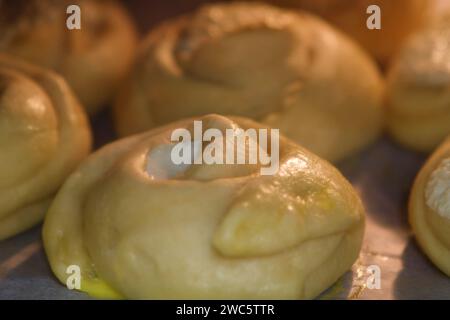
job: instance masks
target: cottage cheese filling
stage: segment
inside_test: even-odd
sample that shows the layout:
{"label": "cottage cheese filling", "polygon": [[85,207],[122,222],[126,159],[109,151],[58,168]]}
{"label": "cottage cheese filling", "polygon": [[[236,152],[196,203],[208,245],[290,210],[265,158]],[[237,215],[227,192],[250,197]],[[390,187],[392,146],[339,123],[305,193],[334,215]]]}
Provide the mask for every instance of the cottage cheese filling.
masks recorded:
{"label": "cottage cheese filling", "polygon": [[427,185],[425,194],[426,200],[427,205],[434,211],[441,216],[445,218],[450,219],[450,156],[442,161],[440,165],[434,170],[430,177]]}
{"label": "cottage cheese filling", "polygon": [[[146,167],[146,172],[152,179],[157,180],[162,180],[171,179],[181,175],[188,170],[191,164],[176,164],[172,161],[171,154],[172,150],[177,143],[171,143],[169,144],[163,144],[153,149],[149,152],[147,156]],[[201,141],[196,141],[192,142],[181,142],[186,147],[193,150],[191,153],[192,159],[191,163],[193,163],[195,158],[198,157],[201,150]]]}

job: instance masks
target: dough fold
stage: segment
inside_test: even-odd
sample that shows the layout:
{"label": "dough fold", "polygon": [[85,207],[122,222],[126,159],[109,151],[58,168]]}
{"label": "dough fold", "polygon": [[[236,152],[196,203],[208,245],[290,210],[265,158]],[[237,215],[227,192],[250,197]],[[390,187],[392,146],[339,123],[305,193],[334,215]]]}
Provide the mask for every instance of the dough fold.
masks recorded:
{"label": "dough fold", "polygon": [[66,268],[71,265],[78,265],[82,273],[81,290],[95,296],[104,298],[199,299],[218,299],[313,298],[330,286],[349,269],[358,256],[364,232],[364,209],[358,196],[352,187],[333,166],[283,137],[280,138],[280,166],[276,175],[260,175],[261,164],[194,164],[177,171],[175,176],[163,175],[147,162],[156,153],[167,151],[172,132],[180,127],[192,131],[193,120],[202,120],[204,130],[214,128],[223,132],[227,129],[258,129],[266,127],[244,118],[209,115],[204,117],[178,121],[150,131],[114,142],[91,155],[68,179],[58,194],[46,217],[43,232],[44,245],[52,270],[62,283],[67,282]]}
{"label": "dough fold", "polygon": [[409,219],[418,242],[423,251],[438,268],[450,277],[450,205],[450,165],[450,136],[431,156],[419,173],[415,181],[411,194],[409,204]]}
{"label": "dough fold", "polygon": [[450,12],[429,26],[411,37],[404,45],[401,52],[394,61],[388,73],[387,93],[388,107],[387,118],[388,128],[392,136],[401,144],[412,149],[424,152],[432,152],[450,133]]}
{"label": "dough fold", "polygon": [[66,82],[59,76],[50,71],[29,65],[0,53],[0,220],[0,240],[14,235],[32,226],[41,220],[58,188],[69,174],[89,152],[91,142],[90,129],[84,112]]}
{"label": "dough fold", "polygon": [[374,62],[362,49],[345,36],[318,18],[306,13],[297,13],[258,3],[232,3],[207,5],[188,15],[167,21],[150,32],[143,44],[128,83],[122,89],[115,107],[115,120],[118,131],[122,135],[135,133],[182,118],[212,113],[250,117],[280,130],[286,136],[328,160],[337,161],[359,150],[374,140],[379,134],[382,124],[382,108],[383,82]]}

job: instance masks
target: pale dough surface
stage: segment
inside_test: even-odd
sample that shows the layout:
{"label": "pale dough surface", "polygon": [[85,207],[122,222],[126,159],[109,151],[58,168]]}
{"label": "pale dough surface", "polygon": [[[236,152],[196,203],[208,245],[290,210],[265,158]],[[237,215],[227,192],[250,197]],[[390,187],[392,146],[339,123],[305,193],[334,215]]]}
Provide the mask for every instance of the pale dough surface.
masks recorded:
{"label": "pale dough surface", "polygon": [[14,235],[38,223],[43,217],[53,196],[68,175],[89,152],[91,141],[91,132],[84,112],[72,91],[62,78],[50,71],[29,65],[0,53],[0,221],[0,240]]}
{"label": "pale dough surface", "polygon": [[[358,256],[362,242],[364,227],[364,209],[358,196],[352,187],[334,167],[285,138],[280,139],[280,169],[275,176],[260,176],[259,165],[194,165],[175,178],[158,179],[148,174],[146,160],[148,155],[153,149],[169,142],[171,133],[176,128],[192,128],[192,119],[178,122],[110,144],[91,155],[67,181],[58,194],[47,215],[43,231],[44,245],[52,270],[62,283],[66,283],[68,265],[79,265],[82,271],[81,290],[98,297],[155,298],[313,298],[330,286],[351,267]],[[205,128],[263,128],[258,123],[244,119],[211,115],[201,118]]]}
{"label": "pale dough surface", "polygon": [[411,37],[404,45],[400,53],[393,62],[388,74],[387,91],[387,101],[388,105],[387,120],[389,132],[401,144],[411,149],[426,152],[432,152],[450,133],[450,11],[432,24]]}
{"label": "pale dough surface", "polygon": [[[421,170],[415,181],[410,198],[409,207],[409,219],[419,244],[425,253],[436,266],[450,277],[450,212],[437,212],[438,209],[433,205],[431,206],[426,202],[430,200],[430,195],[426,193],[432,181],[438,177],[433,177],[434,174],[441,174],[442,179],[449,178],[441,172],[435,170],[442,166],[442,162],[450,158],[450,139],[447,139],[433,154]],[[445,183],[450,189],[450,180]]]}
{"label": "pale dough surface", "polygon": [[144,41],[128,83],[123,87],[115,108],[115,120],[118,131],[122,135],[135,133],[182,118],[212,113],[245,116],[279,129],[288,137],[327,160],[337,161],[361,149],[375,139],[381,130],[382,118],[383,81],[373,60],[355,43],[319,18],[303,12],[296,12],[256,3],[207,4],[189,15],[166,21],[151,31]]}

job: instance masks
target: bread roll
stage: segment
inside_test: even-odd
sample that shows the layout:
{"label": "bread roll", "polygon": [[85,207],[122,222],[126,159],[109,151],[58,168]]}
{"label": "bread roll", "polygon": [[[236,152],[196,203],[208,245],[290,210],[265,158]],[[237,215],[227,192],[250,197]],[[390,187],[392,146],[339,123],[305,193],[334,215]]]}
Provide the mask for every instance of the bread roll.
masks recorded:
{"label": "bread roll", "polygon": [[68,175],[89,152],[90,144],[90,130],[84,112],[66,83],[61,77],[49,71],[20,62],[0,53],[0,240],[14,235],[34,225],[42,219],[54,194]]}
{"label": "bread roll", "polygon": [[414,184],[410,198],[409,207],[409,219],[416,237],[421,247],[425,253],[438,268],[450,277],[450,136],[435,152],[430,158],[421,170]]}
{"label": "bread roll", "polygon": [[[383,64],[387,64],[391,58],[395,55],[402,43],[407,37],[422,27],[426,23],[432,0],[268,0],[273,4],[306,10],[312,12],[321,16],[351,36]],[[367,8],[372,5],[376,5],[380,7],[381,13],[381,29],[374,29],[372,30],[367,28],[367,19],[371,16],[367,12]]]}
{"label": "bread roll", "polygon": [[[352,187],[333,166],[283,137],[279,141],[279,170],[273,175],[261,175],[261,161],[254,164],[194,164],[182,167],[169,165],[174,146],[171,142],[171,136],[175,129],[184,128],[193,133],[193,120],[202,121],[204,130],[215,129],[225,135],[226,130],[261,129],[265,127],[248,119],[210,115],[201,118],[187,119],[112,143],[93,154],[70,177],[59,192],[46,217],[43,232],[44,245],[52,270],[63,284],[68,280],[67,267],[73,265],[79,266],[81,271],[81,290],[100,298],[199,299],[282,299],[313,298],[335,282],[355,262],[361,247],[364,228],[364,210],[360,200]],[[269,153],[276,148],[264,146],[259,139],[257,147]],[[252,145],[248,143],[236,151],[247,153]],[[210,143],[204,143],[202,149],[205,153]]]}
{"label": "bread roll", "polygon": [[115,107],[115,118],[119,134],[124,135],[135,133],[185,117],[214,113],[250,117],[280,130],[287,136],[319,155],[329,160],[339,160],[361,149],[375,139],[380,131],[382,120],[382,100],[383,82],[373,61],[353,42],[318,18],[306,13],[296,13],[257,3],[209,4],[188,15],[167,21],[150,32],[143,45],[128,84],[124,87]]}
{"label": "bread roll", "polygon": [[[102,0],[15,0],[15,1],[0,1],[0,52],[5,52],[16,56],[38,65],[55,70],[66,78],[88,112],[92,114],[96,112],[109,101],[117,88],[118,84],[125,75],[133,60],[136,44],[136,37],[134,25],[122,7],[116,1]],[[81,30],[69,30],[66,26],[66,19],[70,16],[66,12],[68,5],[78,5],[81,10]]]}
{"label": "bread roll", "polygon": [[431,152],[441,143],[450,132],[450,13],[409,39],[398,56],[394,61],[388,75],[388,127],[390,132],[395,139],[406,147],[423,152]]}

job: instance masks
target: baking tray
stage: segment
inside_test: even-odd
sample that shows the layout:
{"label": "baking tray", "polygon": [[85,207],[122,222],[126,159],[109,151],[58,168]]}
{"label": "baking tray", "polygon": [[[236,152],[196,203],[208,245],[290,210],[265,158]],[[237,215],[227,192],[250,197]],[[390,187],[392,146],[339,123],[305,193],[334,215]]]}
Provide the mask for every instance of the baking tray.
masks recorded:
{"label": "baking tray", "polygon": [[[367,219],[364,245],[359,258],[352,269],[327,291],[321,295],[318,299],[450,299],[450,279],[433,266],[417,246],[408,224],[406,206],[410,189],[415,176],[425,160],[425,156],[402,149],[384,137],[361,153],[337,165],[340,170],[353,184],[363,199],[367,212]],[[57,281],[51,272],[42,247],[40,225],[31,230],[0,243],[0,299],[90,299],[86,294],[69,290]],[[148,1],[135,0],[126,2],[138,22],[140,31],[145,31],[166,17],[172,16],[188,11],[203,1],[199,0]],[[108,109],[92,120],[96,148],[115,139]],[[378,266],[380,273],[380,287],[375,289],[367,285],[370,278],[367,267]]]}

